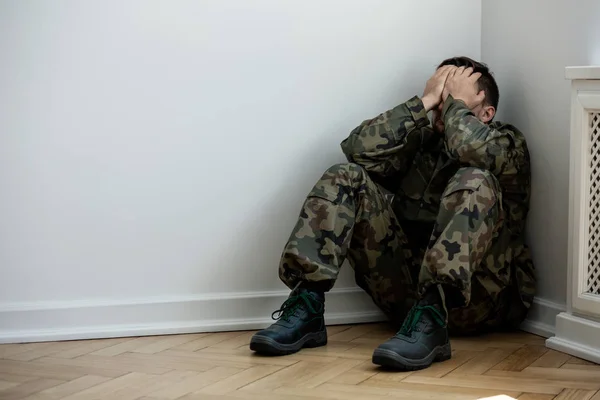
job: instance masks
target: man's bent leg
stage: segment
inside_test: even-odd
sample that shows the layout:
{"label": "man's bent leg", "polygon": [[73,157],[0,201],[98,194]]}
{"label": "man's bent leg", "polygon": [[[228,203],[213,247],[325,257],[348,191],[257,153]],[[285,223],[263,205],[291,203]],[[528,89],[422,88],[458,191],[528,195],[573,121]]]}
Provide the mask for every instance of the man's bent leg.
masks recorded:
{"label": "man's bent leg", "polygon": [[[451,352],[447,321],[472,324],[487,319],[492,309],[492,302],[485,289],[476,279],[473,288],[471,282],[473,276],[483,273],[480,266],[501,231],[503,214],[500,187],[495,177],[487,171],[474,168],[461,168],[450,181],[442,197],[440,209],[428,248],[421,267],[419,279],[420,301],[412,310],[403,326],[394,338],[380,346],[374,353],[373,360],[376,364],[405,369],[427,368],[433,361],[450,358]],[[451,311],[449,316],[446,305],[456,308],[460,312]]]}
{"label": "man's bent leg", "polygon": [[347,257],[355,272],[357,283],[371,295],[375,303],[387,314],[393,313],[396,304],[404,302],[410,291],[415,295],[416,282],[413,283],[408,265],[412,260],[405,237],[386,196],[371,179],[363,168],[355,164],[338,164],[328,169],[310,192],[304,204],[298,221],[283,252],[278,275],[292,289],[301,281],[305,286],[327,291],[333,286],[343,262]]}
{"label": "man's bent leg", "polygon": [[450,328],[454,331],[471,332],[481,326],[492,317],[494,310],[493,294],[499,292],[508,282],[508,276],[494,275],[485,265],[496,260],[486,260],[495,253],[490,251],[495,247],[506,247],[505,238],[507,232],[503,229],[503,214],[501,189],[495,176],[488,171],[475,168],[461,168],[450,181],[443,195],[440,210],[428,249],[424,258],[419,280],[420,293],[424,293],[433,285],[440,284],[444,287],[449,310],[448,321]]}
{"label": "man's bent leg", "polygon": [[323,315],[324,305],[324,295],[334,284],[342,264],[347,257],[356,271],[357,283],[369,293],[375,302],[390,316],[397,307],[396,302],[401,302],[410,295],[414,298],[416,294],[416,282],[409,286],[410,274],[404,262],[405,254],[399,245],[407,243],[384,194],[360,166],[353,164],[338,164],[328,169],[314,186],[303,205],[298,221],[283,252],[279,268],[279,275],[283,282],[294,291],[282,307],[279,321],[252,337],[251,346],[253,350],[271,354],[289,354],[303,347],[323,345],[327,342]]}

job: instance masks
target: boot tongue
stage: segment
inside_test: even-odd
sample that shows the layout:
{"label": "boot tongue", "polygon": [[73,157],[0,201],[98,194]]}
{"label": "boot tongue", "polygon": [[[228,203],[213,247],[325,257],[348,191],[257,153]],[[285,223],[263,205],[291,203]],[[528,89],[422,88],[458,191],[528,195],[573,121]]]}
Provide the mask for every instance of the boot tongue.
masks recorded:
{"label": "boot tongue", "polygon": [[428,290],[416,305],[412,309],[399,333],[410,336],[414,331],[423,331],[428,329],[427,326],[438,326],[445,325],[447,316],[446,310],[442,298],[443,300],[441,289],[437,286],[433,286]]}
{"label": "boot tongue", "polygon": [[[446,309],[443,289],[438,285],[433,286],[427,291],[419,302],[418,305],[422,307],[427,306],[434,306],[438,312],[439,311],[446,319],[447,315],[447,311]],[[433,312],[430,311],[425,314],[429,315]]]}

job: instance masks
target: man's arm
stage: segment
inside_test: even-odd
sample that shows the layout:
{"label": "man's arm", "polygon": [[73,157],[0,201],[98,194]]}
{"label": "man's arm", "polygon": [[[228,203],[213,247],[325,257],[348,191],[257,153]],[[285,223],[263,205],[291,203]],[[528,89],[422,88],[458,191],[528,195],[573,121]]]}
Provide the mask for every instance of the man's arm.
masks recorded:
{"label": "man's arm", "polygon": [[406,172],[423,141],[424,129],[429,126],[429,119],[425,108],[421,99],[416,96],[408,101],[384,113],[373,119],[367,120],[362,123],[351,132],[348,138],[341,143],[342,150],[349,161],[358,164],[367,170],[377,180],[384,180],[392,176]]}
{"label": "man's arm", "polygon": [[443,115],[445,126],[445,137],[449,153],[462,164],[488,170],[496,175],[517,173],[520,165],[525,154],[520,142],[522,138],[516,135],[512,127],[494,129],[477,118],[462,100],[456,100],[450,94],[444,102]]}
{"label": "man's arm", "polygon": [[340,144],[344,153],[349,161],[359,164],[369,172],[374,179],[381,182],[391,177],[406,173],[416,153],[421,147],[427,134],[431,134],[430,123],[426,113],[441,103],[444,86],[449,73],[456,67],[450,66],[445,66],[438,69],[427,82],[421,99],[416,96],[404,103],[384,113],[373,119],[365,121],[351,132],[350,136]]}

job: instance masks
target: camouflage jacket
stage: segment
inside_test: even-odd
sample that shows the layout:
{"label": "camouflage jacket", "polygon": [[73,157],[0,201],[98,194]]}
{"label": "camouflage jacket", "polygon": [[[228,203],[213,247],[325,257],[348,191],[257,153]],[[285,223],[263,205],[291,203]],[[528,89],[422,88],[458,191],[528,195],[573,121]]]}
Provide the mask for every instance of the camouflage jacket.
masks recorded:
{"label": "camouflage jacket", "polygon": [[[464,102],[448,97],[442,111],[445,127],[444,135],[434,132],[420,97],[415,96],[405,103],[363,122],[350,133],[349,137],[342,142],[342,150],[349,161],[361,165],[375,182],[394,195],[393,209],[402,224],[420,222],[432,227],[438,213],[442,195],[450,179],[460,167],[470,166],[488,170],[498,178],[502,192],[502,205],[505,213],[503,236],[508,240],[505,259],[509,266],[514,259],[521,258],[518,264],[530,263],[529,249],[524,245],[524,232],[530,197],[530,160],[526,142],[522,133],[512,125],[496,122],[486,124],[480,121],[466,106]],[[426,235],[415,240],[422,243],[428,239],[427,229],[415,229],[410,235]]]}
{"label": "camouflage jacket", "polygon": [[373,180],[395,195],[393,206],[399,220],[433,222],[437,215],[442,195],[450,179],[460,167],[469,166],[488,170],[498,178],[502,191],[502,199],[506,217],[505,221],[513,237],[522,237],[529,208],[530,190],[530,159],[525,139],[522,133],[514,126],[497,122],[486,124],[482,122],[466,107],[465,103],[449,96],[445,102],[442,115],[445,123],[445,135],[434,132],[421,99],[416,97],[372,119],[364,121],[350,133],[349,137],[342,142],[342,149],[348,160],[365,168]]}

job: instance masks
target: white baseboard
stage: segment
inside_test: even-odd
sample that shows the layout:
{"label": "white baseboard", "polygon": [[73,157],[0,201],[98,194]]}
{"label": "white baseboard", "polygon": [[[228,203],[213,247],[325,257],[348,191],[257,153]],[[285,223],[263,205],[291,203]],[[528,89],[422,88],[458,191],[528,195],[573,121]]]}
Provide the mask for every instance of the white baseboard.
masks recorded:
{"label": "white baseboard", "polygon": [[555,326],[556,316],[567,309],[565,305],[556,303],[542,298],[535,298],[532,306],[526,319],[521,326],[521,330],[547,338],[553,336],[555,333]]}
{"label": "white baseboard", "polygon": [[[289,291],[271,291],[265,292],[230,293],[196,296],[157,297],[116,301],[85,301],[20,303],[0,305],[0,343],[30,342],[173,334],[245,330],[260,329],[272,323],[270,313],[278,308],[288,295]],[[358,288],[342,288],[333,290],[327,294],[326,311],[326,322],[331,325],[385,321],[385,317],[373,303],[369,296]],[[564,310],[564,306],[542,299],[536,299],[527,319],[522,326],[523,330],[546,337],[554,335],[555,316]]]}
{"label": "white baseboard", "polygon": [[600,363],[600,322],[593,321],[563,312],[558,315],[556,321],[556,336],[549,338],[545,344],[549,347],[595,363]]}
{"label": "white baseboard", "polygon": [[[270,313],[279,308],[290,291],[270,291],[266,292],[231,293],[196,296],[159,297],[113,301],[84,301],[23,303],[0,305],[0,343],[14,343],[154,335],[261,329],[273,322]],[[333,325],[338,324],[377,322],[386,320],[367,294],[358,288],[333,289],[327,294],[326,311],[326,322]]]}

